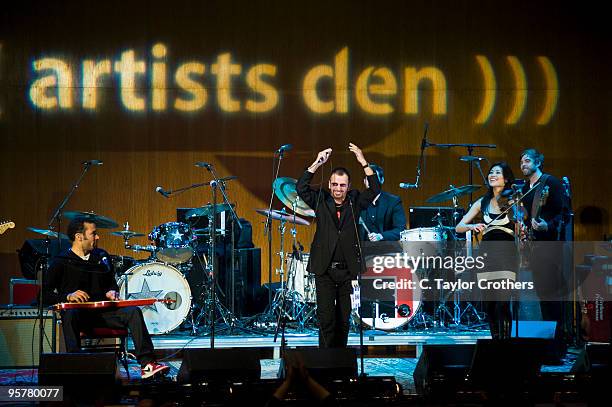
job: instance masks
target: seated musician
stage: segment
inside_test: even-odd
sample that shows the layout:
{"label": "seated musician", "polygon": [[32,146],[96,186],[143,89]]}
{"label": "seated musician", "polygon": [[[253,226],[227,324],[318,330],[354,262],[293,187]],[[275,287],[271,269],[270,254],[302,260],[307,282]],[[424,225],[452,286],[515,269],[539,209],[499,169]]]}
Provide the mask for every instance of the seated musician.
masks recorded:
{"label": "seated musician", "polygon": [[[48,271],[46,290],[46,303],[83,303],[97,301],[119,300],[118,288],[108,253],[97,247],[98,237],[95,223],[76,218],[70,222],[67,232],[73,246],[54,257]],[[167,373],[169,367],[155,361],[153,344],[140,308],[133,306],[109,309],[99,309],[77,308],[62,311],[62,323],[67,352],[81,352],[80,333],[94,327],[105,327],[113,329],[129,329],[133,339],[136,357],[141,365],[141,374],[143,379]]]}

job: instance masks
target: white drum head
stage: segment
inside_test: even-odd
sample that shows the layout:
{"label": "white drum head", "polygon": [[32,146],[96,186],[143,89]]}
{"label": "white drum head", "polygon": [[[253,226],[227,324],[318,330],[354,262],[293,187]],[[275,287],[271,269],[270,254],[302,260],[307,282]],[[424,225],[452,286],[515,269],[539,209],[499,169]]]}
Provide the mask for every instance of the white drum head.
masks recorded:
{"label": "white drum head", "polygon": [[137,299],[149,298],[170,299],[176,301],[170,304],[158,303],[141,307],[146,325],[150,334],[155,335],[167,333],[177,328],[189,314],[191,303],[191,291],[187,281],[177,269],[167,264],[156,262],[151,262],[134,266],[127,271],[128,277],[128,294],[126,298],[125,291],[125,279],[121,280],[119,287],[121,299]]}

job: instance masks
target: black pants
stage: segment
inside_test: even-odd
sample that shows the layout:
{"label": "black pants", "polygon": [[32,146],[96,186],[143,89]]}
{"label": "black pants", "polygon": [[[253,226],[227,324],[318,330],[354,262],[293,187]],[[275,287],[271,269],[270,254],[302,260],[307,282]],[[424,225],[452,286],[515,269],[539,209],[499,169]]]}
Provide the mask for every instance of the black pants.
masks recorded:
{"label": "black pants", "polygon": [[129,329],[134,343],[136,356],[141,365],[145,365],[154,360],[154,349],[152,341],[147,329],[140,307],[126,307],[113,310],[104,311],[98,310],[72,309],[62,312],[62,323],[67,352],[81,352],[80,332],[87,332],[89,329],[97,327],[105,327],[115,329]]}
{"label": "black pants", "polygon": [[317,314],[320,326],[319,335],[319,346],[322,348],[343,348],[347,346],[349,327],[349,321],[351,310],[351,303],[350,296],[352,292],[351,278],[348,269],[340,269],[330,268],[322,275],[315,276],[317,307]]}

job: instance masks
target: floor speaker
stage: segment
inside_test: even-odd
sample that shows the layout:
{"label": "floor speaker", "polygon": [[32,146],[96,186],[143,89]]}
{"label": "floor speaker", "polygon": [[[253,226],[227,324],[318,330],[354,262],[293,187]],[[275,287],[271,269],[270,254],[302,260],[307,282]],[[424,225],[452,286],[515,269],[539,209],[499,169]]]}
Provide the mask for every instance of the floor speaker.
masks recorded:
{"label": "floor speaker", "polygon": [[38,372],[38,383],[42,386],[64,386],[64,401],[75,399],[89,400],[98,399],[104,399],[109,401],[117,397],[119,378],[117,363],[117,357],[115,353],[46,353],[42,355]]}
{"label": "floor speaker", "polygon": [[469,370],[475,349],[475,345],[469,344],[462,344],[460,345],[425,345],[417,363],[413,376],[417,393],[422,395],[443,394],[452,394],[446,390],[457,388],[462,384]]}
{"label": "floor speaker", "polygon": [[341,349],[337,348],[312,349],[286,350],[285,354],[280,367],[279,376],[285,377],[288,365],[295,365],[301,361],[304,365],[312,377],[321,382],[326,382],[332,380],[356,378],[358,374],[357,367],[357,357],[356,350],[352,348]]}
{"label": "floor speaker", "polygon": [[258,349],[240,348],[242,349],[185,349],[183,355],[183,360],[176,380],[181,383],[224,382],[246,382],[259,380],[261,376],[260,353]]}

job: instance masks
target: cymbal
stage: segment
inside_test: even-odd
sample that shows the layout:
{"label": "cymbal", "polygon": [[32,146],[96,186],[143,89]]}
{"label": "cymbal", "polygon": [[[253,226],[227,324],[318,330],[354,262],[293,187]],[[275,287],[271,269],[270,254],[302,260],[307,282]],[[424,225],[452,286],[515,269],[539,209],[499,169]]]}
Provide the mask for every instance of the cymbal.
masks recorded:
{"label": "cymbal", "polygon": [[[26,229],[36,233],[54,238],[58,238],[58,232],[52,230],[44,229],[40,229],[32,227],[26,227]],[[68,236],[62,233],[59,233],[60,238],[63,239],[68,239]]]}
{"label": "cymbal", "polygon": [[289,177],[283,177],[275,179],[273,186],[274,193],[283,204],[288,208],[303,216],[314,217],[315,215],[314,211],[303,201],[299,199],[296,188],[297,180]]}
{"label": "cymbal", "polygon": [[116,236],[120,236],[124,238],[125,239],[129,239],[133,237],[137,237],[146,236],[142,233],[138,233],[133,231],[127,230],[123,230],[119,231],[112,232],[109,234]]}
{"label": "cymbal", "polygon": [[[209,204],[198,208],[194,208],[188,211],[185,215],[187,219],[198,216],[202,217],[204,216],[208,216],[212,214],[213,206],[212,204]],[[226,203],[216,204],[216,212],[219,213],[229,210],[230,206]]]}
{"label": "cymbal", "polygon": [[451,200],[455,197],[459,197],[473,192],[477,190],[482,186],[479,185],[466,185],[458,187],[452,187],[449,189],[432,196],[425,201],[428,203],[436,203]]}
{"label": "cymbal", "polygon": [[110,229],[115,228],[119,226],[117,222],[107,217],[90,212],[74,211],[67,211],[62,214],[65,219],[72,220],[76,218],[81,218],[86,221],[90,222],[95,223],[97,228]]}
{"label": "cymbal", "polygon": [[[272,210],[270,215],[273,220],[279,220],[300,225],[310,225],[310,222],[296,215],[289,214],[282,211],[276,210]],[[257,209],[256,212],[262,215],[267,217],[269,212],[267,209]]]}

